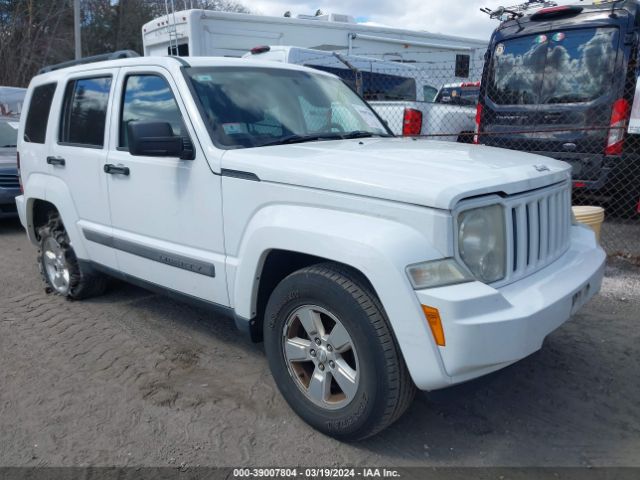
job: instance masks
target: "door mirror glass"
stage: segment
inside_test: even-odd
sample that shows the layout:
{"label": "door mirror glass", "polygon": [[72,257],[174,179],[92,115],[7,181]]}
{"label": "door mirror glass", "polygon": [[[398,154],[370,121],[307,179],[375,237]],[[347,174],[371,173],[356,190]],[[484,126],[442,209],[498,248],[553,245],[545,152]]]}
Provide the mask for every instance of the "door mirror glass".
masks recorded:
{"label": "door mirror glass", "polygon": [[129,122],[127,125],[127,131],[129,147],[129,151],[132,155],[137,156],[175,157],[191,161],[194,157],[194,152],[190,141],[181,136],[174,135],[170,122]]}

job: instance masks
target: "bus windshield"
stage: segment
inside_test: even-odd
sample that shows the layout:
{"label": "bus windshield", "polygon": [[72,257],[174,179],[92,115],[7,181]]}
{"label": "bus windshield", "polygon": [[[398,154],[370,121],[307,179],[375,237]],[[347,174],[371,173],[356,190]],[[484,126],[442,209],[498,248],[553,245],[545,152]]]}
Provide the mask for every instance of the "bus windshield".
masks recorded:
{"label": "bus windshield", "polygon": [[508,105],[584,103],[592,101],[606,94],[611,84],[615,69],[619,37],[618,28],[588,28],[575,30],[556,31],[510,39],[496,45],[494,49],[488,88],[488,97],[497,104]]}

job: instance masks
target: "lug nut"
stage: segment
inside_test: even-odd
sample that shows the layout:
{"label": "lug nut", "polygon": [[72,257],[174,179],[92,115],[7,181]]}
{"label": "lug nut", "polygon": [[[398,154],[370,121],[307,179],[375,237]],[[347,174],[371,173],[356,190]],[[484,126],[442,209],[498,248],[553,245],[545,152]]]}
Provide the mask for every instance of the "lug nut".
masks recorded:
{"label": "lug nut", "polygon": [[313,349],[311,349],[310,352],[310,356],[315,357],[316,355],[316,351]]}
{"label": "lug nut", "polygon": [[322,345],[321,344],[321,340],[318,338],[315,339],[315,344],[318,346]]}
{"label": "lug nut", "polygon": [[333,351],[333,347],[331,345],[327,345],[327,347],[326,347],[328,352],[332,352]]}
{"label": "lug nut", "polygon": [[333,369],[335,368],[335,363],[332,361],[330,361],[329,364],[330,368]]}
{"label": "lug nut", "polygon": [[324,371],[325,367],[324,364],[319,364],[318,367],[321,371]]}

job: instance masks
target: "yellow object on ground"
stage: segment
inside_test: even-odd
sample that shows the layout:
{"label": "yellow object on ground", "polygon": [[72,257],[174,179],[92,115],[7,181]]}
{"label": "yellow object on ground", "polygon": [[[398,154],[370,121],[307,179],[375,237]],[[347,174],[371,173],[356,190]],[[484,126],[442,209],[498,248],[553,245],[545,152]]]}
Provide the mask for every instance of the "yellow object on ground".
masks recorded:
{"label": "yellow object on ground", "polygon": [[605,212],[603,208],[594,206],[573,206],[572,208],[575,216],[578,222],[585,224],[592,228],[596,234],[598,242],[600,241],[600,235],[602,223],[604,222],[605,216]]}

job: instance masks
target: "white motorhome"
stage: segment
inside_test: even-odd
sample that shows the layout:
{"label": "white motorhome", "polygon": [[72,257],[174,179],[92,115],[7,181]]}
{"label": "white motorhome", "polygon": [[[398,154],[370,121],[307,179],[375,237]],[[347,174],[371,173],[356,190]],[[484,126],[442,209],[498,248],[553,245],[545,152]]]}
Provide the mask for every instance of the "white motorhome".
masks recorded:
{"label": "white motorhome", "polygon": [[488,41],[432,33],[424,31],[415,31],[356,23],[352,16],[335,14],[292,18],[200,10],[187,10],[170,13],[145,24],[142,31],[145,56],[171,55],[190,56],[217,56],[240,57],[252,48],[261,45],[290,45],[345,54],[367,56],[390,61],[423,64],[427,63],[432,68],[438,68],[440,76],[449,75],[450,81],[479,77],[483,66],[483,57],[488,45]]}

